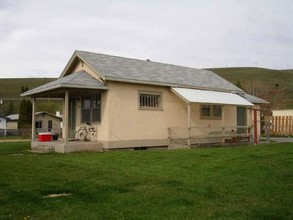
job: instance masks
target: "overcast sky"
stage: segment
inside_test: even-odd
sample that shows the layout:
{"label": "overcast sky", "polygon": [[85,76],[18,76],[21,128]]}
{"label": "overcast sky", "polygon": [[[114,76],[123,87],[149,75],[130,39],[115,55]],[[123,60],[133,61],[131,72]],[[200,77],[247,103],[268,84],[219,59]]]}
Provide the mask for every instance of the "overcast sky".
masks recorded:
{"label": "overcast sky", "polygon": [[81,50],[133,58],[143,59],[198,68],[254,66],[276,69],[293,69],[293,0],[164,0],[122,0],[118,1],[104,0],[0,0],[0,78],[25,77],[58,77],[75,50]]}

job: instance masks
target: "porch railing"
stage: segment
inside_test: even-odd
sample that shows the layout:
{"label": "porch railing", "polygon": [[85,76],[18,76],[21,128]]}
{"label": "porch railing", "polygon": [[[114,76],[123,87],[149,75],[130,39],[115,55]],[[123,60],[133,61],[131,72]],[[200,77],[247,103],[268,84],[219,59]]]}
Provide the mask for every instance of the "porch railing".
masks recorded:
{"label": "porch railing", "polygon": [[226,143],[247,142],[251,142],[251,127],[243,126],[227,126],[223,127],[193,127],[189,128],[185,127],[174,127],[168,128],[169,148],[188,148],[194,146],[206,144],[214,144],[218,143],[221,144]]}

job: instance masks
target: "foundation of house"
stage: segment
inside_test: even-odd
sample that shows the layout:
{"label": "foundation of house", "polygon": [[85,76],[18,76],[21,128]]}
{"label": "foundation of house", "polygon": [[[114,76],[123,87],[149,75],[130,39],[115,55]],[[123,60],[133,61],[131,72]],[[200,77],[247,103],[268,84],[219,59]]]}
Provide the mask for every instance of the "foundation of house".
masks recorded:
{"label": "foundation of house", "polygon": [[31,144],[31,148],[33,152],[37,152],[41,153],[50,152],[67,153],[81,151],[88,151],[99,152],[103,151],[103,144],[99,142],[95,142],[75,141],[68,141],[67,143],[63,143],[65,142],[61,140],[59,141],[46,141],[48,142],[32,141]]}

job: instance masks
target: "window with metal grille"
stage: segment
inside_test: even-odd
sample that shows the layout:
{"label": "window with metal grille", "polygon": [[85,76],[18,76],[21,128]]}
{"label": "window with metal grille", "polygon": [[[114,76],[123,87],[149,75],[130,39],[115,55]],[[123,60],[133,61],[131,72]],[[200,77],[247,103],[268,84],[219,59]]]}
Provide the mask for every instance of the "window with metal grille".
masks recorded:
{"label": "window with metal grille", "polygon": [[158,92],[151,92],[139,91],[139,109],[144,109],[157,110],[161,110],[162,108],[162,93]]}

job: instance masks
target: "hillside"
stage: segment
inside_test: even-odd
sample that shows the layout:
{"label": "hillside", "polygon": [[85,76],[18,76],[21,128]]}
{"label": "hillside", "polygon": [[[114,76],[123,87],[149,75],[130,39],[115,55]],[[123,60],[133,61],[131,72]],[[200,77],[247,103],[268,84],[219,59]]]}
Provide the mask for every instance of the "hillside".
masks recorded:
{"label": "hillside", "polygon": [[[255,93],[254,95],[258,96],[267,100],[271,102],[277,102],[273,104],[275,108],[289,108],[293,109],[293,70],[275,70],[262,68],[248,67],[238,67],[236,68],[217,68],[209,69],[234,84],[240,83],[245,91],[251,94]],[[275,93],[280,93],[278,97],[273,97],[278,95]]]}
{"label": "hillside", "polygon": [[28,89],[31,89],[39,86],[52,81],[56,79],[54,78],[2,78],[4,79],[0,79],[0,99],[11,98],[20,98],[21,90],[22,87],[28,87]]}
{"label": "hillside", "polygon": [[[2,79],[1,77],[0,82],[0,100],[2,100],[2,104],[0,106],[0,115],[5,115],[13,113],[18,113],[19,111],[19,106],[22,99],[22,97],[20,97],[22,87],[26,87],[29,89],[31,89],[52,81],[56,79],[54,78],[6,78]],[[40,109],[43,104],[44,103],[40,103],[39,107]],[[47,107],[50,103],[46,102],[45,104]],[[13,106],[13,112],[11,112],[11,106]],[[59,107],[54,106],[54,110]]]}

